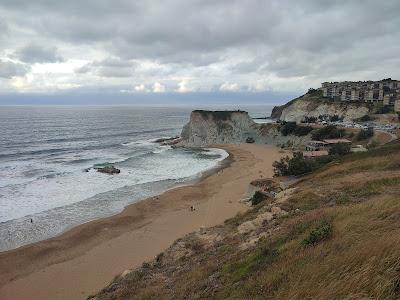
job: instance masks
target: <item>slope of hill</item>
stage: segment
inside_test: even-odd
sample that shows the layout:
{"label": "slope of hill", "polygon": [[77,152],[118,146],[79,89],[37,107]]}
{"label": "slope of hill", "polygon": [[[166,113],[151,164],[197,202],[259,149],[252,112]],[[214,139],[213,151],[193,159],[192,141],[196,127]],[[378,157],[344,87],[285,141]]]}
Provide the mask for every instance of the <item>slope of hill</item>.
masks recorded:
{"label": "slope of hill", "polygon": [[279,193],[276,197],[263,201],[245,213],[228,220],[222,225],[190,234],[178,240],[166,251],[136,270],[126,272],[91,299],[196,299],[200,298],[265,299],[400,299],[400,142],[393,142],[382,147],[363,153],[348,155],[303,178],[294,185]]}
{"label": "slope of hill", "polygon": [[327,98],[323,98],[320,91],[313,90],[304,95],[297,98],[281,106],[275,106],[270,117],[285,121],[293,121],[300,122],[306,117],[317,117],[326,115],[331,116],[337,115],[347,121],[357,119],[370,113],[370,108],[364,103],[335,102]]}

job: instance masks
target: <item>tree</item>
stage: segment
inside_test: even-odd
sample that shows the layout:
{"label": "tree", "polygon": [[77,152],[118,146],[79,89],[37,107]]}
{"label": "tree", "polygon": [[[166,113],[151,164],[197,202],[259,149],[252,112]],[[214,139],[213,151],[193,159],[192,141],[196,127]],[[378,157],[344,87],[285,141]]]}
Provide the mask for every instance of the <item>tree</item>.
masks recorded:
{"label": "tree", "polygon": [[331,139],[343,137],[345,132],[344,129],[340,129],[338,128],[334,125],[328,125],[313,132],[312,134],[312,138],[315,140]]}
{"label": "tree", "polygon": [[329,155],[337,155],[342,156],[348,154],[350,151],[351,145],[347,143],[340,143],[333,145],[329,150]]}
{"label": "tree", "polygon": [[312,127],[308,126],[300,126],[295,123],[297,122],[282,122],[279,128],[281,133],[285,136],[293,134],[297,136],[304,136],[311,132],[313,129]]}
{"label": "tree", "polygon": [[273,163],[274,171],[275,176],[283,176],[296,175],[294,176],[305,174],[311,172],[314,168],[314,161],[310,160],[304,158],[302,152],[294,152],[292,159],[287,156],[280,159],[280,161],[276,161]]}
{"label": "tree", "polygon": [[365,129],[360,130],[360,131],[357,136],[357,140],[364,140],[369,138],[373,136],[374,135],[374,131],[372,127],[367,128],[369,129],[363,130]]}

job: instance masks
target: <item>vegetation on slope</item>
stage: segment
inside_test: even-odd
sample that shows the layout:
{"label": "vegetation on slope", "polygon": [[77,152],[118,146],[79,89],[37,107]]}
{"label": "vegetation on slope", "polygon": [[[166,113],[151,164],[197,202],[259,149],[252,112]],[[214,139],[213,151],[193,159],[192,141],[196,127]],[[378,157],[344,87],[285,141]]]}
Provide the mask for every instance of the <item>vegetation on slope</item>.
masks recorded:
{"label": "vegetation on slope", "polygon": [[296,122],[287,122],[283,121],[279,126],[279,130],[282,134],[283,136],[292,135],[300,136],[304,136],[310,133],[313,129],[311,126],[297,125]]}
{"label": "vegetation on slope", "polygon": [[247,114],[247,112],[239,110],[233,111],[214,111],[198,110],[194,110],[193,113],[198,113],[202,115],[203,119],[209,119],[209,117],[212,117],[214,120],[219,121],[226,121],[231,119],[231,115],[234,113],[242,113]]}
{"label": "vegetation on slope", "polygon": [[332,103],[332,100],[328,98],[324,98],[322,94],[322,91],[315,89],[310,89],[307,93],[284,104],[279,106],[275,106],[272,111],[271,116],[273,118],[279,119],[281,115],[284,108],[288,107],[293,104],[300,99],[305,100],[309,102],[309,109],[311,110],[315,109],[318,105],[325,103]]}
{"label": "vegetation on slope", "polygon": [[314,131],[312,134],[312,139],[316,140],[331,139],[340,138],[344,137],[345,133],[345,130],[334,125],[328,125]]}
{"label": "vegetation on slope", "polygon": [[333,161],[338,153],[334,152],[333,151],[332,155],[313,158],[305,158],[302,152],[294,152],[292,157],[287,156],[280,159],[281,160],[273,162],[274,172],[274,176],[297,176],[306,174],[316,170]]}
{"label": "vegetation on slope", "polygon": [[327,165],[304,178],[293,187],[279,194],[274,203],[263,201],[247,212],[229,220],[223,225],[212,228],[203,233],[193,233],[178,241],[153,261],[123,277],[118,278],[96,296],[97,299],[191,299],[195,298],[234,299],[400,299],[400,143],[396,142],[367,152],[347,155],[334,164]]}

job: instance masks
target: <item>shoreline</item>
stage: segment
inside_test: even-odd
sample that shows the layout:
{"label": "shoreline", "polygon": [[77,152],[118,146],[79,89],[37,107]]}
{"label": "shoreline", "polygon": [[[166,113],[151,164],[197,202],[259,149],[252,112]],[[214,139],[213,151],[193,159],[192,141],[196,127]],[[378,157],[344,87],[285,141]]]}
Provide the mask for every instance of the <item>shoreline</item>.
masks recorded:
{"label": "shoreline", "polygon": [[[0,253],[0,298],[25,299],[23,298],[38,299],[49,297],[53,299],[83,299],[103,287],[117,275],[128,269],[136,267],[163,251],[176,239],[203,226],[207,227],[217,225],[239,212],[247,209],[248,205],[238,202],[247,190],[248,183],[264,172],[267,177],[272,175],[272,161],[283,155],[278,148],[267,145],[213,145],[226,151],[230,154],[215,167],[207,171],[198,178],[181,186],[174,187],[156,196],[127,205],[122,212],[112,216],[91,221],[72,228],[58,236],[12,250]],[[191,204],[196,208],[195,212],[188,211]]]}
{"label": "shoreline", "polygon": [[[99,216],[92,219],[87,220],[81,223],[68,225],[60,232],[55,235],[47,237],[43,239],[23,244],[14,248],[3,250],[0,249],[0,255],[8,252],[24,248],[34,244],[53,239],[61,236],[71,230],[82,225],[90,223],[97,220],[108,218],[115,216],[123,212],[129,206],[142,201],[145,201],[154,197],[157,197],[166,192],[173,189],[190,185],[195,184],[217,172],[222,169],[228,166],[232,161],[232,155],[227,151],[221,148],[215,147],[206,147],[205,149],[217,149],[224,150],[227,154],[227,156],[221,160],[216,162],[216,165],[188,177],[184,178],[183,182],[174,184],[170,187],[163,190],[153,196],[149,196],[144,198],[133,200],[125,205],[122,209],[113,213],[106,215]],[[1,279],[0,281],[0,288],[1,286]]]}

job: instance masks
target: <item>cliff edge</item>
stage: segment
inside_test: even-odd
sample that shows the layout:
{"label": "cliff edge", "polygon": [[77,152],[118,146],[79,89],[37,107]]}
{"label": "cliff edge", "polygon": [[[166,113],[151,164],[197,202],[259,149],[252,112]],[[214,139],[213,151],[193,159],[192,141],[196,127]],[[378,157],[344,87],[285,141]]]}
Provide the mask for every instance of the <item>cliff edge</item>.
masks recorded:
{"label": "cliff edge", "polygon": [[214,111],[196,110],[191,113],[189,122],[184,127],[181,134],[182,140],[182,145],[192,147],[201,147],[213,144],[229,144],[244,143],[248,137],[253,137],[255,133],[257,125],[250,117],[246,111]]}
{"label": "cliff edge", "polygon": [[366,103],[335,102],[322,96],[322,92],[317,90],[311,90],[311,91],[281,106],[275,106],[271,114],[271,117],[284,121],[290,121],[301,122],[307,117],[332,116],[336,115],[346,121],[349,121],[360,118],[365,115],[369,114],[370,110]]}
{"label": "cliff edge", "polygon": [[189,122],[184,127],[181,134],[181,142],[176,146],[195,147],[205,147],[214,144],[236,144],[248,142],[253,142],[263,144],[269,144],[286,147],[291,146],[305,145],[310,139],[310,134],[302,136],[297,136],[293,134],[283,135],[280,129],[281,125],[273,123],[267,124],[259,124],[254,122],[247,112],[243,111],[212,111],[196,110],[191,113]]}

